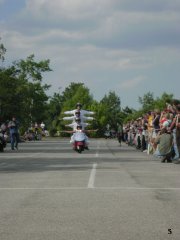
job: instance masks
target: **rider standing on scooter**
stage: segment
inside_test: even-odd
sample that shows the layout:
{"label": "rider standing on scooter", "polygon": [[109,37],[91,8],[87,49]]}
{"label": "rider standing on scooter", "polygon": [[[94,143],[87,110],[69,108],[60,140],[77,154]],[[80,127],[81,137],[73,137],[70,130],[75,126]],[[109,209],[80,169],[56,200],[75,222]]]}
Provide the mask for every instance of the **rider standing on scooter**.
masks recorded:
{"label": "rider standing on scooter", "polygon": [[82,126],[82,130],[86,129],[84,128],[90,125],[89,124],[84,122],[83,121],[82,123],[80,118],[75,118],[75,122],[73,122],[70,124],[65,125],[65,126],[73,128],[74,132],[76,130],[78,125],[81,125]]}
{"label": "rider standing on scooter", "polygon": [[78,109],[80,112],[80,114],[82,117],[87,114],[89,115],[93,115],[94,113],[95,112],[84,110],[82,108],[82,104],[81,103],[77,103],[76,105],[76,109],[69,111],[64,112],[64,114],[73,114],[75,117],[75,113],[76,113]]}
{"label": "rider standing on scooter", "polygon": [[74,123],[76,118],[80,118],[81,122],[83,122],[87,120],[94,120],[94,118],[92,117],[82,115],[80,110],[76,110],[75,114],[72,116],[67,117],[63,117],[63,120],[72,120]]}

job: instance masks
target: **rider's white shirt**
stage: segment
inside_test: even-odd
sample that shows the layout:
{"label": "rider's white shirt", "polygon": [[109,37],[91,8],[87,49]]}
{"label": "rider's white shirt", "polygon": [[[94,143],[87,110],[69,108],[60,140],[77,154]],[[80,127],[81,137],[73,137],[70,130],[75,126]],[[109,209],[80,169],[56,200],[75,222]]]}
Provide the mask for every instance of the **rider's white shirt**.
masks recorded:
{"label": "rider's white shirt", "polygon": [[[81,116],[88,115],[93,115],[94,113],[95,112],[84,110],[80,110],[80,114]],[[64,114],[71,114],[75,116],[75,114],[77,111],[77,109],[76,109],[69,111],[65,111]]]}
{"label": "rider's white shirt", "polygon": [[73,137],[75,141],[85,141],[86,137],[86,134],[81,130],[77,130],[74,134],[73,132]]}
{"label": "rider's white shirt", "polygon": [[[73,128],[74,131],[77,130],[77,127],[79,124],[75,122],[67,125],[65,125],[70,127]],[[80,125],[82,126],[82,130],[84,130],[86,126],[90,125],[87,123],[81,123]]]}
{"label": "rider's white shirt", "polygon": [[[95,118],[91,117],[81,116],[79,117],[82,123],[87,120],[92,120]],[[71,121],[75,122],[76,116],[72,115],[74,116],[67,117],[63,117],[63,120],[73,120]]]}

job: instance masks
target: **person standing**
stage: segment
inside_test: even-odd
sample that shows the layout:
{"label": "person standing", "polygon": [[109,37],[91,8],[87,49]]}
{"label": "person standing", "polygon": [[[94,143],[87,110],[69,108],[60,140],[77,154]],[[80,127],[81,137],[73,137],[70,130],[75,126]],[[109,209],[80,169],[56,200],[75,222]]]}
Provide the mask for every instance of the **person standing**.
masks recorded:
{"label": "person standing", "polygon": [[76,116],[77,118],[76,113],[78,110],[80,112],[80,116],[81,118],[85,116],[83,115],[93,115],[94,113],[95,112],[84,110],[82,108],[82,104],[81,103],[77,103],[76,105],[76,109],[69,111],[65,111],[64,114],[71,114],[75,116],[75,118]]}
{"label": "person standing", "polygon": [[117,123],[117,137],[118,141],[120,144],[121,147],[121,143],[123,138],[123,128],[121,124]]}
{"label": "person standing", "polygon": [[178,164],[180,164],[180,105],[178,106],[177,107],[177,114],[175,118],[176,133],[175,138],[176,136],[175,142],[176,146],[175,149],[176,157],[176,161],[173,163]]}
{"label": "person standing", "polygon": [[172,131],[173,137],[173,145],[174,155],[172,159],[174,163],[179,164],[180,162],[180,158],[179,160],[180,156],[180,106],[177,105],[175,109],[175,105],[173,109],[174,109],[173,115],[174,113],[174,117],[170,125],[169,130],[170,131]]}
{"label": "person standing", "polygon": [[44,132],[45,128],[45,126],[44,122],[41,122],[40,126],[43,132]]}
{"label": "person standing", "polygon": [[76,122],[73,122],[70,124],[65,125],[65,126],[73,128],[74,132],[76,130],[78,125],[81,125],[82,126],[82,130],[85,130],[85,126],[86,127],[90,124],[83,122],[82,123],[80,118],[76,118],[75,121]]}
{"label": "person standing", "polygon": [[76,111],[75,114],[75,115],[67,117],[64,117],[61,119],[66,120],[72,120],[73,124],[74,123],[76,118],[78,118],[82,121],[80,122],[83,122],[87,120],[94,120],[94,118],[93,117],[85,116],[81,116],[80,111]]}
{"label": "person standing", "polygon": [[11,148],[13,151],[15,147],[18,151],[19,135],[19,124],[17,120],[16,121],[16,117],[12,117],[12,119],[13,120],[9,121],[8,126],[10,134]]}

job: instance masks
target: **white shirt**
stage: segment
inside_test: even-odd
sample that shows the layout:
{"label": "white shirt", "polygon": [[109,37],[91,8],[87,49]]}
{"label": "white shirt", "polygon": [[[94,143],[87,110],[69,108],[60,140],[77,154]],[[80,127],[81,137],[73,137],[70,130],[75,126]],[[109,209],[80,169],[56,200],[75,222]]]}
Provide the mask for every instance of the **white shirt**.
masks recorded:
{"label": "white shirt", "polygon": [[[95,118],[91,117],[80,116],[79,119],[80,117],[81,123],[82,123],[87,120],[92,120]],[[72,115],[74,116],[67,117],[63,117],[63,120],[73,120],[71,121],[75,122],[76,116]]]}
{"label": "white shirt", "polygon": [[[83,116],[87,114],[88,115],[93,115],[94,113],[95,112],[84,110],[80,110],[80,116]],[[64,112],[64,114],[71,114],[75,116],[75,114],[77,111],[77,109],[75,109],[73,110]]]}
{"label": "white shirt", "polygon": [[86,139],[86,135],[82,130],[78,130],[74,133],[73,134],[74,141],[85,141]]}
{"label": "white shirt", "polygon": [[82,130],[84,130],[86,126],[90,125],[87,123],[83,123],[79,124],[75,122],[73,123],[67,125],[65,125],[70,127],[74,129],[72,130],[77,130],[77,125],[81,125],[82,126]]}

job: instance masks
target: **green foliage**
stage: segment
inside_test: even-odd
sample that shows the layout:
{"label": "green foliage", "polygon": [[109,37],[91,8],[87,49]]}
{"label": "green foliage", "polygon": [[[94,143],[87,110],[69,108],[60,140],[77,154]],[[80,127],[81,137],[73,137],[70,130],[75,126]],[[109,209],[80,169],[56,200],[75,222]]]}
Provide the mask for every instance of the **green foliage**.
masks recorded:
{"label": "green foliage", "polygon": [[34,59],[34,53],[26,58],[26,60],[22,60],[14,62],[15,67],[17,70],[17,74],[19,78],[28,80],[29,81],[31,80],[35,82],[40,81],[42,81],[42,74],[43,72],[47,72],[52,71],[49,66],[50,60],[45,60],[37,62]]}
{"label": "green foliage", "polygon": [[173,98],[173,94],[171,94],[163,93],[161,97],[158,97],[155,101],[154,105],[154,109],[162,110],[166,107],[166,103],[171,103],[171,102]]}
{"label": "green foliage", "polygon": [[128,107],[127,105],[124,109],[122,109],[121,113],[121,117],[123,120],[123,122],[127,122],[128,121],[132,118],[133,118],[133,116],[137,111],[133,109]]}
{"label": "green foliage", "polygon": [[21,115],[21,101],[23,104],[23,97],[26,92],[25,90],[25,86],[23,89],[22,85],[22,81],[19,79],[13,76],[13,68],[9,68],[4,70],[5,69],[0,70],[0,83],[1,89],[0,87],[1,105],[1,118],[5,120],[11,118],[13,114]]}
{"label": "green foliage", "polygon": [[50,100],[48,106],[46,122],[47,125],[51,136],[54,136],[56,134],[57,130],[61,129],[63,127],[59,127],[62,125],[60,119],[59,121],[59,116],[62,110],[63,98],[59,93],[54,93],[54,96],[50,98]]}
{"label": "green foliage", "polygon": [[71,83],[64,91],[62,94],[63,98],[63,111],[65,111],[71,109],[75,109],[77,101],[78,102],[80,102],[83,106],[84,109],[87,109],[92,104],[93,98],[90,94],[89,89],[86,87],[85,87],[83,83]]}
{"label": "green foliage", "polygon": [[[0,45],[0,59],[3,63],[4,62],[5,58],[6,49],[2,43]],[[0,39],[1,41],[1,37]]]}
{"label": "green foliage", "polygon": [[154,108],[154,98],[153,93],[149,92],[145,94],[144,95],[143,97],[139,97],[138,99],[140,104],[142,105],[142,109],[147,112],[148,111]]}
{"label": "green foliage", "polygon": [[126,123],[132,120],[136,120],[137,118],[141,117],[146,113],[148,113],[142,110],[137,110],[139,111],[135,111],[128,115],[124,118],[124,123]]}
{"label": "green foliage", "polygon": [[46,117],[47,105],[48,97],[45,92],[50,86],[41,84],[42,77],[41,73],[46,71],[50,71],[49,65],[49,60],[41,61],[38,63],[34,62],[34,55],[31,55],[26,61],[22,60],[8,68],[4,69],[0,68],[0,105],[1,121],[5,121],[12,118],[13,115],[16,115],[20,122],[21,128],[25,129],[29,126],[31,121],[36,122],[44,121]]}
{"label": "green foliage", "polygon": [[106,94],[97,106],[97,111],[96,115],[97,119],[97,122],[99,126],[98,128],[101,133],[103,133],[105,130],[107,125],[109,125],[111,129],[117,129],[117,123],[121,123],[122,122],[121,115],[121,108],[120,103],[121,105],[120,99],[115,93],[115,92],[110,91],[107,96]]}

